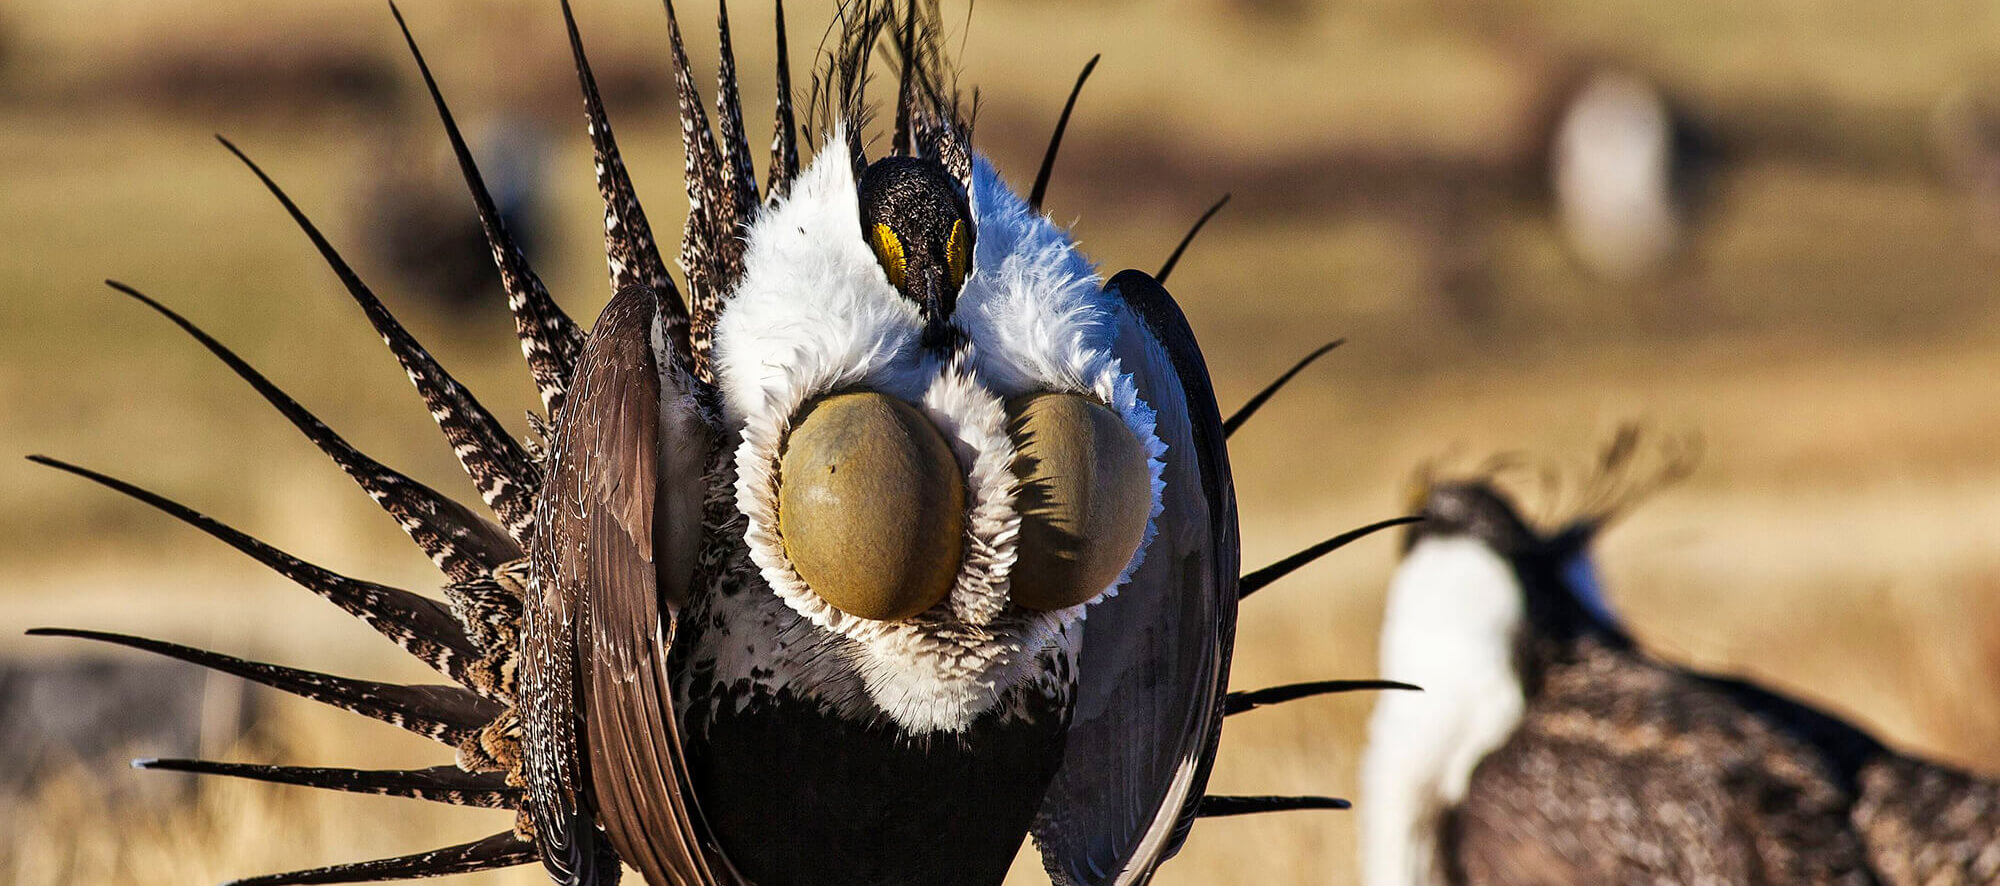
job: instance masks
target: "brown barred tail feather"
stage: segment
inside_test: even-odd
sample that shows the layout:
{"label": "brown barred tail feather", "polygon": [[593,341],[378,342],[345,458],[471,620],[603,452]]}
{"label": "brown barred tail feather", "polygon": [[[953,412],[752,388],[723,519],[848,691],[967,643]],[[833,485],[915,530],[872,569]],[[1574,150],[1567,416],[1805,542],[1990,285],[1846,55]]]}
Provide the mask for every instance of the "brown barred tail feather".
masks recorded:
{"label": "brown barred tail feather", "polygon": [[360,770],[341,768],[264,765],[188,759],[139,759],[132,762],[134,768],[221,776],[338,791],[408,798],[468,807],[511,809],[519,804],[522,790],[506,785],[504,773],[490,772],[472,773],[451,765],[409,770]]}
{"label": "brown barred tail feather", "polygon": [[[592,143],[596,181],[605,209],[605,248],[613,293],[632,285],[646,285],[660,293],[664,319],[684,320],[687,312],[674,286],[618,148],[568,0],[560,3],[585,107],[587,130]],[[685,336],[684,323],[669,323],[669,335]],[[582,341],[579,337],[576,353],[581,354]]]}
{"label": "brown barred tail feather", "polygon": [[576,323],[557,305],[508,230],[429,68],[397,6],[392,1],[391,8],[437,110],[477,210],[516,323],[517,335],[546,412],[552,416],[558,411],[584,337]]}
{"label": "brown barred tail feather", "polygon": [[167,318],[204,346],[276,408],[385,509],[451,580],[464,581],[486,576],[502,564],[526,556],[522,549],[500,527],[455,501],[362,453],[228,348],[187,319],[135,289],[118,281],[106,281],[110,287],[135,299]]}
{"label": "brown barred tail feather", "polygon": [[498,704],[457,686],[390,684],[342,677],[249,660],[172,643],[116,633],[62,628],[37,628],[26,632],[31,636],[55,636],[77,638],[123,646],[173,658],[232,675],[394,725],[453,747],[471,737],[503,712]]}
{"label": "brown barred tail feather", "polygon": [[400,857],[234,880],[223,886],[291,886],[295,884],[333,884],[412,879],[482,871],[527,864],[536,860],[534,845],[510,830],[470,843]]}
{"label": "brown barred tail feather", "polygon": [[689,207],[677,262],[685,276],[690,300],[690,338],[697,376],[710,381],[709,358],[713,328],[724,296],[741,274],[742,243],[738,229],[745,220],[737,215],[738,198],[730,171],[724,169],[724,150],[718,147],[690,66],[672,0],[663,2],[669,21],[670,49],[685,158],[684,181]]}
{"label": "brown barred tail feather", "polygon": [[540,483],[540,467],[463,385],[450,375],[394,317],[285,192],[264,171],[231,142],[219,136],[218,140],[254,173],[309,238],[399,361],[452,446],[454,453],[486,501],[517,541],[525,541],[532,533],[534,494]]}
{"label": "brown barred tail feather", "polygon": [[791,183],[797,176],[800,166],[800,155],[798,141],[798,126],[794,110],[787,37],[782,0],[774,2],[776,54],[776,98],[774,116],[774,131],[766,195],[766,201],[774,201],[788,196]]}
{"label": "brown barred tail feather", "polygon": [[219,539],[347,611],[436,670],[463,682],[464,669],[477,659],[479,651],[449,609],[437,601],[403,590],[344,576],[298,558],[179,503],[107,475],[38,454],[28,460],[80,476],[145,503]]}

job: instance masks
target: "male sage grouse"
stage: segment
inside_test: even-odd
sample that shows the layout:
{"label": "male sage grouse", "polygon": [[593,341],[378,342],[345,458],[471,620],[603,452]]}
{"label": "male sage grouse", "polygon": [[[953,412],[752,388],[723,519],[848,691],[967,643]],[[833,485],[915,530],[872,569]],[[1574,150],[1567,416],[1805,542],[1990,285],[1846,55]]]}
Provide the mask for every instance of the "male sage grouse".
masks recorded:
{"label": "male sage grouse", "polygon": [[[214,339],[144,294],[112,283],[192,334],[297,426],[390,513],[446,574],[443,601],[329,572],[146,490],[60,461],[37,459],[145,501],[248,553],[362,619],[458,685],[406,687],[312,673],[141,638],[73,630],[38,631],[118,643],[196,662],[398,725],[456,748],[455,764],[410,771],[362,771],[154,759],[141,765],[515,810],[515,825],[491,837],[422,854],[242,880],[258,884],[352,882],[440,875],[541,861],[558,883],[612,883],[625,862],[654,884],[996,884],[1030,832],[1058,884],[1143,883],[1178,849],[1198,815],[1344,806],[1322,797],[1204,797],[1224,713],[1373,682],[1330,682],[1226,694],[1238,598],[1370,529],[1355,530],[1242,578],[1226,438],[1285,378],[1224,421],[1194,336],[1157,275],[1127,270],[1107,280],[1038,209],[1063,124],[1025,201],[978,152],[941,53],[936,9],[847,4],[797,125],[779,21],[776,135],[764,188],[754,180],[724,9],[715,127],[697,91],[670,4],[667,12],[691,207],[673,280],[624,169],[567,5],[565,9],[603,201],[612,298],[587,334],[562,312],[512,242],[420,55],[417,60],[480,213],[546,414],[536,443],[520,444],[416,342],[267,174],[226,141],[304,231],[404,367],[496,519],[488,519],[362,454]],[[864,156],[869,59],[880,51],[900,68],[886,155]]]}
{"label": "male sage grouse", "polygon": [[1943,886],[2000,882],[2000,783],[1895,753],[1850,723],[1747,682],[1703,675],[1656,661],[1637,648],[1599,592],[1588,548],[1596,532],[1624,506],[1692,465],[1683,448],[1646,471],[1636,436],[1626,431],[1606,448],[1592,501],[1575,521],[1547,532],[1529,524],[1485,477],[1430,484],[1391,589],[1381,640],[1384,675],[1420,682],[1426,693],[1385,697],[1374,714],[1364,764],[1363,850],[1367,886],[1432,886],[1436,884],[1874,884]]}

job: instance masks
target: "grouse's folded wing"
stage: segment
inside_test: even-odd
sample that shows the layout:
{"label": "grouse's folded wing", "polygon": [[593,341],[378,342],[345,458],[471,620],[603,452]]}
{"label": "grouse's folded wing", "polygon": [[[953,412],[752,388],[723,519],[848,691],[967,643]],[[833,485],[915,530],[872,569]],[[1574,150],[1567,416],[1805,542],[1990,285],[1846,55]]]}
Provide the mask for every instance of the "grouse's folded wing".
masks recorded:
{"label": "grouse's folded wing", "polygon": [[1177,851],[1197,810],[1214,756],[1235,626],[1239,558],[1235,504],[1222,426],[1203,357],[1179,308],[1160,284],[1145,273],[1128,269],[1105,285],[1122,309],[1116,353],[1159,419],[1156,433],[1166,445],[1163,510],[1143,565],[1117,595],[1094,606],[1083,627],[1078,694],[1064,759],[1038,817],[1034,833],[1051,877],[1059,884],[1144,883],[1160,863]]}
{"label": "grouse's folded wing", "polygon": [[654,290],[631,285],[614,296],[589,335],[555,429],[549,471],[538,504],[531,558],[533,577],[520,696],[529,753],[529,789],[542,859],[559,882],[588,883],[614,881],[617,863],[600,849],[598,828],[619,856],[655,884],[709,884],[716,880],[702,849],[684,775],[666,661],[694,563],[705,482],[702,469],[712,439],[692,395],[687,353],[663,327]]}

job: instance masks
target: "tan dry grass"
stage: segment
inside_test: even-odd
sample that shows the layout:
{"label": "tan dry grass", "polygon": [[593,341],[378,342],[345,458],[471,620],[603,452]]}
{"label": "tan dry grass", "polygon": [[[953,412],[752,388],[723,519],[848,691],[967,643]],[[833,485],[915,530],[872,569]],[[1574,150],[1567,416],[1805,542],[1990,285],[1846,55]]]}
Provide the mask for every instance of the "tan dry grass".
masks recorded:
{"label": "tan dry grass", "polygon": [[[1576,275],[1535,216],[1507,205],[1491,218],[1495,317],[1471,328],[1440,313],[1424,220],[1394,211],[1282,218],[1239,206],[1218,220],[1175,277],[1230,405],[1312,345],[1339,334],[1353,339],[1244,431],[1233,446],[1245,517],[1245,564],[1260,565],[1341,529],[1395,513],[1414,464],[1444,451],[1579,454],[1616,421],[1640,415],[1706,436],[1709,459],[1693,480],[1638,511],[1605,540],[1609,594],[1647,640],[1675,658],[1756,674],[1852,713],[1902,745],[2000,771],[2000,455],[1990,443],[2000,431],[2000,303],[1991,296],[1996,260],[1972,247],[1956,200],[1919,176],[1764,163],[1737,172],[1693,273],[1665,284],[1613,290]],[[95,287],[107,273],[137,282],[219,334],[368,451],[455,494],[471,495],[393,366],[301,240],[206,134],[225,124],[343,244],[358,242],[352,211],[378,121],[346,116],[276,122],[109,104],[79,115],[28,100],[0,114],[0,454],[47,451],[125,473],[331,567],[419,588],[435,581],[394,528],[233,379],[159,320]],[[1786,4],[1601,5],[1546,0],[1481,17],[1459,3],[1346,2],[1289,29],[1189,1],[1053,11],[1053,7],[984,3],[966,64],[1006,120],[1050,117],[1074,62],[1110,48],[1072,137],[1138,120],[1187,137],[1219,167],[1338,140],[1418,153],[1484,152],[1515,135],[1525,45],[1577,45],[1659,66],[1710,97],[1801,90],[1878,108],[1918,109],[1996,50],[1985,4],[1859,5],[1812,15]],[[217,545],[115,496],[0,458],[0,651],[60,655],[72,647],[19,641],[18,629],[52,623],[124,629],[378,679],[425,679],[377,638]],[[104,805],[80,782],[59,782],[0,833],[11,882],[180,883],[425,848],[504,827],[500,817],[277,789],[217,785],[184,810]],[[98,0],[10,8],[32,71],[86,82],[161,44],[273,45],[305,30],[404,65],[379,8],[329,2],[241,6]],[[1269,589],[1244,611],[1237,686],[1373,673],[1374,635],[1392,545],[1374,539]],[[555,21],[540,4],[458,2],[407,9],[431,51],[466,116],[507,108],[527,80],[565,81]],[[1231,722],[1214,786],[1218,791],[1353,793],[1368,699],[1349,696],[1258,712]],[[1352,817],[1304,813],[1203,824],[1161,883],[1352,881]],[[384,727],[290,704],[246,756],[305,763],[398,765],[442,761],[441,752]],[[1174,183],[1133,180],[1085,212],[1058,178],[1052,204],[1108,267],[1153,267],[1184,222],[1158,205]],[[457,327],[383,282],[391,306],[511,424],[533,399],[497,313]],[[559,225],[543,273],[573,312],[587,317],[606,298],[581,139],[565,138],[553,163]],[[676,227],[678,152],[657,108],[614,108],[629,160],[663,231]],[[656,64],[665,30],[646,4],[584,4],[594,53]],[[1041,133],[994,133],[1004,168],[1026,178]],[[540,49],[499,71],[494,47],[526,43]],[[1032,35],[1038,53],[1000,52]],[[1183,195],[1189,217],[1209,195]],[[1015,882],[1036,882],[1025,856]]]}

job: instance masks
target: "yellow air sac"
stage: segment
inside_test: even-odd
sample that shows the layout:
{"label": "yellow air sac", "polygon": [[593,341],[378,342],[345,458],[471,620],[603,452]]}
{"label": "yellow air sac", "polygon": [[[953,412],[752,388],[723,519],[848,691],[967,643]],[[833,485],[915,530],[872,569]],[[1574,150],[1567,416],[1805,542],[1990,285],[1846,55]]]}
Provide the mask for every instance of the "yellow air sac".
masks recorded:
{"label": "yellow air sac", "polygon": [[1145,450],[1122,418],[1094,400],[1073,394],[1036,394],[1009,402],[1010,432],[1017,454],[1012,469],[1020,484],[1015,505],[1022,521],[1010,594],[1016,605],[1035,610],[1052,610],[1088,602],[1108,587],[1130,561],[1141,543],[1152,503]]}
{"label": "yellow air sac", "polygon": [[794,570],[816,594],[841,611],[866,619],[893,620],[911,617],[942,601],[951,589],[963,552],[964,489],[961,473],[946,439],[914,406],[880,393],[859,392],[827,396],[808,405],[788,436],[780,461],[778,522],[785,552]]}

